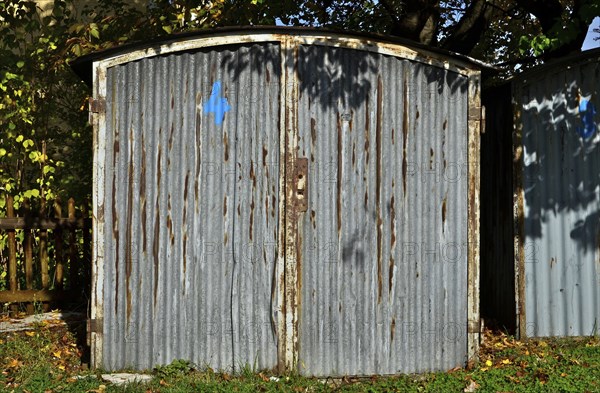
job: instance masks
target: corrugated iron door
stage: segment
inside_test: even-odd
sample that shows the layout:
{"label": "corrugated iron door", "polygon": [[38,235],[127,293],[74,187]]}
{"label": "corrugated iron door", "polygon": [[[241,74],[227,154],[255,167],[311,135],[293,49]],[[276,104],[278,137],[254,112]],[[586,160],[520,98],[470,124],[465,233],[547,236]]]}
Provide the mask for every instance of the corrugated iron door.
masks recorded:
{"label": "corrugated iron door", "polygon": [[111,370],[129,368],[144,369],[182,358],[218,369],[232,370],[247,365],[263,369],[277,366],[276,270],[279,209],[279,127],[280,53],[279,44],[263,43],[251,45],[224,46],[173,55],[152,57],[108,68],[106,74],[106,121],[98,136],[104,146],[104,185],[100,188],[104,214],[96,221],[103,234],[105,248],[98,255],[103,272],[96,283],[102,290],[101,306],[104,321],[96,320],[96,334],[103,334],[100,367]]}
{"label": "corrugated iron door", "polygon": [[297,100],[297,141],[295,167],[298,207],[297,270],[298,274],[297,363],[299,372],[310,375],[335,375],[380,374],[446,369],[466,364],[467,355],[467,224],[468,78],[451,71],[420,63],[364,51],[323,46],[301,46],[297,52],[297,84],[293,93]]}

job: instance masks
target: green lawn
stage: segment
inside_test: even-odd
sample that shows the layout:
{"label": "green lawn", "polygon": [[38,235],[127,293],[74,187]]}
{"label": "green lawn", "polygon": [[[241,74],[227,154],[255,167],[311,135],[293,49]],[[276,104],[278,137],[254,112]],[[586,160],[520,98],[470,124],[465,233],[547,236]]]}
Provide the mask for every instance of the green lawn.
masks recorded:
{"label": "green lawn", "polygon": [[280,377],[278,381],[271,380],[271,374],[258,372],[248,369],[235,376],[203,370],[198,372],[182,361],[151,371],[154,376],[152,382],[145,384],[132,384],[125,387],[114,386],[99,380],[94,372],[86,370],[81,361],[84,349],[72,332],[63,325],[45,322],[31,331],[6,334],[0,334],[0,391],[33,392],[194,392],[202,391],[221,392],[334,392],[463,392],[467,391],[486,392],[600,392],[600,340],[596,337],[564,339],[517,341],[506,335],[487,332],[482,346],[480,363],[469,370],[457,369],[446,372],[394,377],[376,377],[360,379],[322,379],[306,378],[293,375]]}

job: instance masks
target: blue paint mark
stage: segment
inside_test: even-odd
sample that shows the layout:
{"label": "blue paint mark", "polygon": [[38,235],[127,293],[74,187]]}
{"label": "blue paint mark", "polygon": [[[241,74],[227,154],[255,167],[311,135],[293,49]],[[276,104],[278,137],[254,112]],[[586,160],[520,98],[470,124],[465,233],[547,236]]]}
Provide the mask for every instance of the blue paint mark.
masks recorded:
{"label": "blue paint mark", "polygon": [[581,100],[579,107],[579,111],[582,124],[583,127],[577,127],[577,131],[582,138],[586,139],[592,136],[596,130],[596,126],[594,122],[594,117],[596,113],[595,105],[588,100]]}
{"label": "blue paint mark", "polygon": [[204,114],[214,113],[215,120],[215,124],[218,126],[222,125],[224,119],[225,113],[229,111],[231,108],[227,101],[227,98],[221,97],[221,81],[216,81],[213,85],[211,95],[208,101],[203,106],[203,110]]}

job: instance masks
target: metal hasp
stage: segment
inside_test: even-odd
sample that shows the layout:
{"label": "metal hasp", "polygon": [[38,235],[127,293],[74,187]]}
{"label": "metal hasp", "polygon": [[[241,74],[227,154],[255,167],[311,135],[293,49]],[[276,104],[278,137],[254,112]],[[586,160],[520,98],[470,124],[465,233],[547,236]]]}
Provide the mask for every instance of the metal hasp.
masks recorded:
{"label": "metal hasp", "polygon": [[92,58],[95,101],[90,102],[94,132],[94,240],[91,318],[104,321],[105,333],[91,327],[92,365],[109,370],[126,368],[145,369],[181,358],[219,370],[237,371],[240,365],[317,376],[392,374],[444,370],[463,365],[476,356],[479,343],[479,141],[481,129],[480,65],[470,59],[437,52],[405,42],[311,30],[268,28],[260,30],[228,30],[109,53]]}
{"label": "metal hasp", "polygon": [[86,337],[87,345],[90,346],[92,341],[92,333],[101,335],[103,332],[103,321],[100,319],[87,319],[86,322],[86,333],[87,331]]}

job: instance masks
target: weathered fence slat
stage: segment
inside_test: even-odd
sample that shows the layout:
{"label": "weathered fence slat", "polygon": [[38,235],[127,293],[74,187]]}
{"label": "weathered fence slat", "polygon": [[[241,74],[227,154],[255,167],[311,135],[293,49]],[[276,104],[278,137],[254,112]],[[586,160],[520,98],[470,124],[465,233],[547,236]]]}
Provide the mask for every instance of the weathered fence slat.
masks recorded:
{"label": "weathered fence slat", "polygon": [[[69,198],[67,205],[67,217],[63,217],[63,207],[59,199],[53,201],[51,214],[48,214],[46,200],[41,199],[39,214],[33,213],[30,200],[24,199],[18,213],[19,217],[15,213],[13,196],[6,196],[7,216],[0,218],[0,229],[8,234],[7,290],[0,291],[0,303],[10,302],[10,313],[18,312],[18,303],[26,303],[27,314],[34,313],[33,302],[41,302],[44,312],[48,310],[51,302],[73,299],[82,296],[82,290],[89,291],[85,284],[90,280],[91,254],[91,218],[85,216],[89,210],[87,201],[79,206],[85,214],[77,215],[74,198]],[[22,244],[17,244],[16,230],[23,230]],[[79,242],[83,238],[83,249],[80,255]],[[53,244],[53,254],[49,253],[49,244]],[[34,247],[38,247],[36,251],[38,257],[34,256]],[[68,270],[65,265],[68,261]]]}
{"label": "weathered fence slat", "polygon": [[[49,280],[48,257],[48,251],[47,247],[48,237],[47,230],[43,229],[39,231],[40,255],[41,277],[42,289],[48,289],[49,285]],[[45,216],[46,212],[46,203],[45,199],[41,199],[41,205],[40,214]]]}
{"label": "weathered fence slat", "polygon": [[[62,229],[58,226],[53,232],[54,236],[55,246],[55,255],[54,255],[56,263],[55,268],[55,285],[57,289],[61,290],[63,287],[64,276],[63,255],[63,246]],[[54,217],[57,219],[61,219],[62,213],[62,209],[61,204],[59,199],[56,199],[53,206],[54,208]]]}
{"label": "weathered fence slat", "polygon": [[[32,233],[30,229],[24,229],[24,243],[25,265],[25,275],[26,289],[29,290],[33,289],[33,242]],[[30,203],[28,199],[25,199],[23,205],[24,215],[26,218],[30,216]],[[27,313],[31,315],[34,311],[33,304],[27,304]]]}
{"label": "weathered fence slat", "polygon": [[[75,289],[78,285],[77,274],[77,267],[79,262],[77,259],[76,236],[76,228],[70,228],[69,239],[69,280],[71,289]],[[75,202],[73,198],[68,199],[68,219],[72,221],[75,220]]]}
{"label": "weathered fence slat", "polygon": [[[17,271],[16,248],[16,242],[15,229],[8,231],[9,260],[8,267],[9,285],[9,289],[13,291],[17,290]],[[7,217],[14,217],[14,204],[13,197],[9,196],[7,199]],[[11,308],[12,312],[16,311],[16,307],[14,304]]]}

